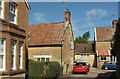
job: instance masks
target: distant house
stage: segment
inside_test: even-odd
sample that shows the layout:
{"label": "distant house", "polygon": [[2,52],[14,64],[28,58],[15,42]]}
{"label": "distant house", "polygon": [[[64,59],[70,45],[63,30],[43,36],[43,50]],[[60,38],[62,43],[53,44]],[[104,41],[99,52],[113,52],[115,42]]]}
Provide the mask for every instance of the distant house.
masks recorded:
{"label": "distant house", "polygon": [[104,63],[104,61],[116,61],[116,57],[115,57],[111,55],[111,50],[114,42],[113,38],[115,31],[115,25],[116,27],[117,20],[113,20],[113,26],[111,27],[105,27],[95,28],[95,46],[97,57],[97,68],[102,68],[102,67]]}
{"label": "distant house", "polygon": [[28,23],[28,11],[30,8],[30,7],[27,1],[26,0],[23,2],[19,2],[12,0],[8,1],[10,2],[5,2],[5,0],[0,0],[0,75],[10,75],[24,73],[26,71],[25,68],[25,55],[27,54],[26,50],[27,52],[27,41],[28,35],[27,31]]}
{"label": "distant house", "polygon": [[78,61],[82,62],[85,62],[89,63],[91,67],[96,66],[96,60],[94,48],[94,42],[91,42],[87,44],[76,44],[75,47],[75,59],[76,63]]}
{"label": "distant house", "polygon": [[[68,69],[68,73],[70,70],[71,72],[73,67],[74,61],[74,46],[73,35],[72,28],[70,20],[70,14],[69,10],[66,10],[65,13],[65,17],[66,21],[64,22],[48,23],[38,24],[34,25],[30,25],[29,28],[29,39],[28,37],[29,43],[29,50],[28,48],[29,56],[28,54],[29,59],[31,59],[35,61],[57,61],[59,62],[62,67],[63,65],[63,74],[66,74],[67,72],[67,66],[69,66]],[[67,65],[68,64],[70,65]]]}

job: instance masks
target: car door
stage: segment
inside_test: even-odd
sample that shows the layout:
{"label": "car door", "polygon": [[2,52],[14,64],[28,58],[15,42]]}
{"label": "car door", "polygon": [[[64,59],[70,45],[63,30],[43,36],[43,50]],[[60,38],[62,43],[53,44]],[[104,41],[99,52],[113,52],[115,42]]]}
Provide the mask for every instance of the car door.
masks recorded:
{"label": "car door", "polygon": [[108,63],[108,68],[112,68],[113,66],[112,62]]}
{"label": "car door", "polygon": [[114,70],[115,68],[116,70],[116,62],[112,62]]}

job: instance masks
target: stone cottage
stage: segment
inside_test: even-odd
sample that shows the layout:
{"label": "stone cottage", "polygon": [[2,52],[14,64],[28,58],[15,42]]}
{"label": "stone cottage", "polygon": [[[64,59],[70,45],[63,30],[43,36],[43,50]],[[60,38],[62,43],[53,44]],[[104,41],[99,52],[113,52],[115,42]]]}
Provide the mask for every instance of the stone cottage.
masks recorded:
{"label": "stone cottage", "polygon": [[102,67],[104,63],[104,61],[116,61],[116,57],[111,55],[111,50],[114,42],[113,37],[115,32],[115,28],[117,21],[118,20],[113,20],[113,26],[111,27],[103,27],[95,28],[95,47],[97,58],[97,68],[102,68]]}
{"label": "stone cottage", "polygon": [[[62,67],[63,65],[63,74],[65,74],[71,71],[72,71],[73,66],[74,62],[74,42],[73,37],[72,26],[70,20],[70,15],[71,15],[68,9],[67,11],[66,9],[65,14],[65,21],[63,22],[50,23],[46,23],[31,25],[29,26],[29,30],[28,32],[29,36],[28,41],[29,39],[29,47],[28,52],[29,52],[28,56],[30,60],[31,59],[35,61],[57,61],[59,62]],[[69,64],[68,71],[67,68],[67,64]]]}

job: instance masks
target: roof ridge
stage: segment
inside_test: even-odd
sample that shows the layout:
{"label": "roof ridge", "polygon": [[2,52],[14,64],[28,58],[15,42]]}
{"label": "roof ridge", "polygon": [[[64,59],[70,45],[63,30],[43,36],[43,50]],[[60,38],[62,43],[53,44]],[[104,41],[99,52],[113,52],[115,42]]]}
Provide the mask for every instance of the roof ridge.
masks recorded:
{"label": "roof ridge", "polygon": [[113,28],[111,27],[95,27],[98,28]]}
{"label": "roof ridge", "polygon": [[64,23],[64,20],[63,22],[59,22],[47,23],[36,24],[28,25],[31,26],[39,25],[46,24],[55,24]]}

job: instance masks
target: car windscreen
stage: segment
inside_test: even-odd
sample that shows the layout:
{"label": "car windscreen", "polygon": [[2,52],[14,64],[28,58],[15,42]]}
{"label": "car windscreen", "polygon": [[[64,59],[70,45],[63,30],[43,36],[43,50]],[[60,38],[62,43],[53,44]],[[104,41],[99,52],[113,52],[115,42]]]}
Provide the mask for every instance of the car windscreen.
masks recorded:
{"label": "car windscreen", "polygon": [[75,66],[86,66],[86,63],[76,63]]}

